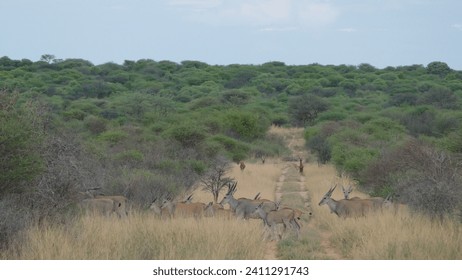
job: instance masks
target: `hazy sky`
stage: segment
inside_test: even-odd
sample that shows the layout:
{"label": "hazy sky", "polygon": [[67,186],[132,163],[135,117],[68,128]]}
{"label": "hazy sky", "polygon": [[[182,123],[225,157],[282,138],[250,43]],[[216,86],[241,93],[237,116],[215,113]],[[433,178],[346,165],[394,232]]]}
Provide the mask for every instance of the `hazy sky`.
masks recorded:
{"label": "hazy sky", "polygon": [[259,64],[271,61],[281,61],[291,65],[309,64],[313,63],[357,65],[361,63],[368,63],[379,68],[394,66],[417,64],[427,65],[431,61],[443,61],[455,70],[462,70],[462,0],[456,0],[130,0],[0,0],[0,56],[7,56],[13,59],[27,58],[37,62],[43,54],[52,54],[59,58],[82,58],[97,64],[108,62],[122,63],[126,60],[150,59],[180,62],[184,60],[197,60],[211,64]]}

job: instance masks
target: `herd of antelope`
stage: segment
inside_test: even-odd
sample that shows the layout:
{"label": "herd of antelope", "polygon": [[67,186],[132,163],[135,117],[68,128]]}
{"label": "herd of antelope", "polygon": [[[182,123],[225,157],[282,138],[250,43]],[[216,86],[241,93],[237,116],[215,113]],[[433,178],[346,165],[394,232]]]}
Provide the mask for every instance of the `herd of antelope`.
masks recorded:
{"label": "herd of antelope", "polygon": [[[293,229],[298,237],[300,232],[300,225],[299,221],[304,212],[298,209],[282,206],[277,202],[260,198],[260,192],[253,198],[234,198],[238,182],[229,182],[227,192],[219,203],[212,203],[192,202],[192,195],[183,200],[179,201],[170,196],[159,201],[155,198],[150,205],[149,209],[162,219],[171,219],[177,217],[192,217],[197,219],[205,217],[217,217],[221,219],[262,219],[265,230],[270,232],[272,240],[275,237],[278,225],[282,225],[284,232],[288,229]],[[343,199],[337,201],[331,197],[337,185],[329,189],[319,202],[319,206],[326,204],[332,213],[342,218],[366,216],[369,212],[380,211],[384,208],[389,208],[392,204],[390,195],[386,198],[376,197],[362,199],[358,197],[349,198],[353,188],[350,186],[346,188],[342,186]],[[107,216],[115,216],[123,218],[128,216],[128,199],[123,196],[114,196],[94,195],[88,190],[81,194],[85,197],[79,203],[79,207],[82,211],[95,213]],[[303,172],[303,162],[299,157],[299,172]],[[245,163],[240,160],[239,165],[241,170],[245,170]],[[262,164],[266,159],[262,157]],[[277,233],[278,238],[282,236]],[[308,211],[308,216],[312,213]],[[225,208],[226,204],[230,206]]]}
{"label": "herd of antelope", "polygon": [[[215,217],[227,219],[239,219],[243,220],[252,219],[261,219],[266,230],[270,232],[272,239],[276,236],[281,237],[277,232],[277,225],[282,224],[285,232],[289,228],[293,229],[298,237],[300,229],[299,219],[304,212],[300,210],[287,207],[281,207],[280,202],[276,202],[266,199],[261,199],[258,193],[253,199],[249,198],[235,198],[234,195],[237,189],[237,182],[230,182],[228,185],[228,191],[219,203],[215,203],[211,202],[207,204],[199,202],[191,202],[192,195],[183,201],[173,202],[171,197],[164,198],[160,205],[156,199],[151,203],[150,208],[155,214],[164,219],[179,217],[192,217],[196,218],[209,217]],[[225,209],[226,203],[230,207]]]}

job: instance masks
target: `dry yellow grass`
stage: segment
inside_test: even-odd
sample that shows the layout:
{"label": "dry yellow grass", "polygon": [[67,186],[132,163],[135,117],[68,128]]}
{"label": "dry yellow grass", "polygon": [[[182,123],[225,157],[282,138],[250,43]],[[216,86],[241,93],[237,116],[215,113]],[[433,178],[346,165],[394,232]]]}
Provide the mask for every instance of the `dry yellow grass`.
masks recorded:
{"label": "dry yellow grass", "polygon": [[410,214],[407,210],[396,214],[391,211],[386,211],[383,213],[376,213],[361,219],[340,220],[330,226],[333,233],[332,240],[333,244],[340,249],[345,257],[349,259],[415,259],[419,260],[436,259],[462,259],[462,229],[459,224],[449,220],[442,223],[429,221],[428,217],[418,214]]}
{"label": "dry yellow grass", "polygon": [[124,220],[90,216],[85,216],[68,225],[62,226],[55,225],[44,228],[32,228],[7,251],[2,253],[2,259],[28,259],[55,260],[70,259],[85,260],[108,259],[132,259],[136,260],[165,259],[262,259],[264,252],[264,247],[260,223],[231,220],[224,221],[213,218],[195,219],[178,219],[162,221],[147,213],[137,213]]}
{"label": "dry yellow grass", "polygon": [[[426,216],[411,212],[406,208],[402,208],[398,211],[386,210],[382,212],[371,214],[364,218],[350,219],[342,219],[331,213],[326,205],[318,206],[319,201],[329,188],[339,181],[345,180],[337,177],[335,171],[332,167],[326,166],[320,168],[309,164],[308,168],[312,175],[311,180],[307,179],[308,187],[311,191],[314,217],[312,221],[315,228],[329,232],[331,245],[342,254],[343,258],[354,259],[462,259],[462,229],[461,224],[451,220],[446,220],[441,223],[432,221]],[[343,199],[341,190],[335,190],[332,198],[337,199]],[[367,195],[355,191],[353,196],[367,197]]]}

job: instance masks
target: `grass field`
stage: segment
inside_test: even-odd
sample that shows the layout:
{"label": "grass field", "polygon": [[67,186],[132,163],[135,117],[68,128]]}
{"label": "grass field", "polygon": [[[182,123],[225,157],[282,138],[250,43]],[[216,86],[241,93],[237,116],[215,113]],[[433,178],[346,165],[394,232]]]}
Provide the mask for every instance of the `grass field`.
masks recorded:
{"label": "grass field", "polygon": [[3,259],[75,259],[79,260],[118,259],[140,260],[155,259],[261,259],[264,252],[264,243],[261,237],[261,225],[255,221],[244,224],[240,221],[234,220],[225,221],[212,218],[196,220],[192,218],[187,219],[161,220],[150,213],[132,213],[128,219],[122,220],[111,218],[88,216],[83,217],[70,224],[63,226],[36,227],[29,230],[22,239],[18,239],[11,249],[1,255]]}

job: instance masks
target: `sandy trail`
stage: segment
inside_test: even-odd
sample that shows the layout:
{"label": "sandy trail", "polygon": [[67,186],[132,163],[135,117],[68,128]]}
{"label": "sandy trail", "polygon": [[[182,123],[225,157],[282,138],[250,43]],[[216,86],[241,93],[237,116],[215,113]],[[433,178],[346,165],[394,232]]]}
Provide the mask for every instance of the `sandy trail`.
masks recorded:
{"label": "sandy trail", "polygon": [[[307,186],[313,186],[319,184],[319,174],[330,174],[335,177],[335,173],[333,173],[331,167],[319,166],[316,164],[306,162],[310,156],[305,147],[305,142],[303,136],[303,129],[290,129],[290,135],[286,136],[287,147],[292,151],[292,156],[295,160],[299,158],[304,159],[304,173],[299,173],[299,177],[289,176],[291,177],[285,176],[290,170],[293,175],[293,169],[298,169],[298,162],[288,162],[282,172],[282,174],[276,188],[276,199],[280,199],[283,195],[292,194],[297,194],[301,196],[305,202],[305,208],[311,207],[314,203]],[[331,233],[327,231],[324,231],[316,227],[316,217],[313,217],[311,221],[305,225],[310,230],[318,232],[320,237],[320,247],[319,258],[324,259],[342,259],[342,255],[332,245],[330,241]],[[299,191],[284,192],[282,187],[284,183],[292,184],[299,183],[300,187]],[[292,177],[292,181],[286,179]]]}

